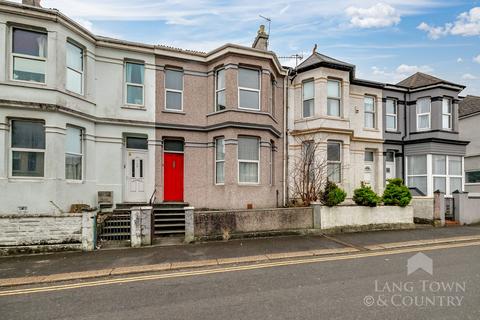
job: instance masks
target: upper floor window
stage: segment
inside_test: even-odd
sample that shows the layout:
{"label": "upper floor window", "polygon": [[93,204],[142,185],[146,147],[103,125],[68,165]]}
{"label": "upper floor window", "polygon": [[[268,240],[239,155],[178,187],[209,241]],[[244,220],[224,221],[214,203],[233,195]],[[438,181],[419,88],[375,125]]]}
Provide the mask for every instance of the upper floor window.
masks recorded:
{"label": "upper floor window", "polygon": [[259,184],[259,173],[260,139],[253,137],[238,137],[238,157],[239,179],[239,183],[252,183]]}
{"label": "upper floor window", "polygon": [[389,131],[397,131],[398,111],[397,101],[393,99],[387,99],[386,102],[386,130]]}
{"label": "upper floor window", "polygon": [[144,64],[130,62],[126,62],[125,66],[126,74],[126,103],[130,105],[144,106],[144,71],[145,67]]}
{"label": "upper floor window", "polygon": [[83,57],[83,49],[76,45],[68,41],[66,44],[66,89],[79,94],[83,94],[83,72],[84,68]]}
{"label": "upper floor window", "polygon": [[270,101],[270,108],[272,116],[275,116],[275,108],[276,98],[275,100],[277,81],[272,76],[271,80],[271,84]]}
{"label": "upper floor window", "polygon": [[449,98],[443,98],[442,103],[442,128],[444,129],[451,130],[453,126],[452,125],[452,118],[453,120],[452,113],[452,100]]}
{"label": "upper floor window", "polygon": [[239,108],[243,109],[260,110],[260,72],[259,70],[243,68],[239,68],[238,73],[238,79],[239,101]]}
{"label": "upper floor window", "polygon": [[13,75],[13,80],[28,81],[32,82],[45,83],[47,50],[47,34],[45,33],[28,30],[13,28],[12,51]]}
{"label": "upper floor window", "polygon": [[304,118],[313,116],[314,114],[314,81],[312,80],[308,80],[310,81],[303,82],[303,116]]}
{"label": "upper floor window", "polygon": [[365,128],[375,128],[376,126],[376,113],[375,98],[370,96],[366,96],[365,98],[364,96],[364,124]]}
{"label": "upper floor window", "polygon": [[218,184],[223,184],[224,182],[224,177],[225,155],[225,144],[223,136],[222,138],[216,138],[215,141],[215,183]]}
{"label": "upper floor window", "polygon": [[165,104],[165,109],[169,110],[178,111],[183,111],[183,71],[166,69],[165,74],[165,97],[166,95]]}
{"label": "upper floor window", "polygon": [[12,120],[11,125],[12,129],[11,142],[12,176],[17,177],[43,177],[44,175],[45,138],[45,132],[44,123],[40,121],[30,120]]}
{"label": "upper floor window", "polygon": [[329,141],[327,145],[327,176],[330,181],[337,183],[341,183],[341,144],[338,142],[333,142]]}
{"label": "upper floor window", "polygon": [[216,71],[216,111],[218,111],[226,109],[225,84],[225,69],[220,69]]}
{"label": "upper floor window", "polygon": [[332,116],[340,117],[341,95],[341,85],[340,81],[334,80],[328,80],[327,85],[327,115]]}
{"label": "upper floor window", "polygon": [[418,131],[425,130],[429,130],[431,127],[431,102],[430,98],[419,98],[416,103],[417,125],[417,129]]}
{"label": "upper floor window", "polygon": [[66,131],[65,158],[65,178],[69,180],[82,180],[83,138],[82,129],[75,127],[71,126],[67,126]]}

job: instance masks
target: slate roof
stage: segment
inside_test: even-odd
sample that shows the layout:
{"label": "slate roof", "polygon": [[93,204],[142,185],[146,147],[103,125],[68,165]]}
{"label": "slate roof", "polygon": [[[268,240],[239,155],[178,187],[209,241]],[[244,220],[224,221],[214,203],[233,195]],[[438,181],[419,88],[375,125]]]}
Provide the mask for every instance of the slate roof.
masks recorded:
{"label": "slate roof", "polygon": [[355,66],[351,64],[344,62],[322,54],[315,52],[311,55],[296,68],[297,71],[300,71],[304,69],[307,69],[314,66],[318,66],[322,65],[329,66],[350,70],[355,68]]}
{"label": "slate roof", "polygon": [[480,96],[475,96],[469,95],[462,99],[459,103],[459,115],[460,117],[478,113],[480,112]]}
{"label": "slate roof", "polygon": [[442,84],[448,84],[460,87],[465,87],[461,85],[460,85],[450,82],[444,80],[427,74],[420,72],[418,72],[398,83],[397,82],[397,86],[405,87],[411,89],[423,87],[431,85]]}

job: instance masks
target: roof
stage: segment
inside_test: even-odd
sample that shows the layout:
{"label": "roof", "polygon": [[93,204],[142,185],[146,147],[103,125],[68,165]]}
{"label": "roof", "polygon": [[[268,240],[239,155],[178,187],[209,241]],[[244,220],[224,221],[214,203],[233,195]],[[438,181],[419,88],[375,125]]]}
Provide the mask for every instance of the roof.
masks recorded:
{"label": "roof", "polygon": [[479,96],[467,95],[466,97],[462,99],[459,103],[459,116],[461,117],[466,116],[480,112],[480,98]]}
{"label": "roof", "polygon": [[397,82],[397,86],[405,87],[411,89],[423,87],[440,84],[448,84],[453,85],[459,87],[465,87],[454,83],[420,72],[418,72],[398,83]]}
{"label": "roof", "polygon": [[315,52],[311,55],[296,68],[297,72],[306,69],[310,69],[322,65],[334,67],[342,69],[352,70],[356,67],[354,65],[344,62],[322,54]]}

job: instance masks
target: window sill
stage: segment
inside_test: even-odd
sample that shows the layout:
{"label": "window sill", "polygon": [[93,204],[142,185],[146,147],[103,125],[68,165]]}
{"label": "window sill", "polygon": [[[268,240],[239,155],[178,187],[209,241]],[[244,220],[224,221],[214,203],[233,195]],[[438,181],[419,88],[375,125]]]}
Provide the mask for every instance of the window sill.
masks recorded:
{"label": "window sill", "polygon": [[238,186],[253,187],[259,187],[261,186],[260,183],[244,183],[238,182]]}
{"label": "window sill", "polygon": [[375,128],[363,128],[364,131],[377,132],[381,131],[380,130]]}
{"label": "window sill", "polygon": [[10,182],[28,182],[41,183],[45,181],[46,180],[45,177],[9,177],[8,180]]}
{"label": "window sill", "polygon": [[77,180],[65,179],[65,182],[68,184],[82,184],[85,182],[82,180]]}
{"label": "window sill", "polygon": [[185,115],[187,114],[183,111],[180,110],[178,111],[165,109],[160,112],[164,113],[177,114],[183,115]]}
{"label": "window sill", "polygon": [[26,87],[45,87],[47,86],[47,82],[42,83],[40,82],[30,81],[20,80],[10,79],[9,82],[19,85],[22,85]]}
{"label": "window sill", "polygon": [[392,130],[387,130],[384,132],[391,134],[401,134],[401,132],[400,131]]}
{"label": "window sill", "polygon": [[124,109],[137,110],[146,111],[146,107],[144,106],[127,105],[125,105],[120,108]]}

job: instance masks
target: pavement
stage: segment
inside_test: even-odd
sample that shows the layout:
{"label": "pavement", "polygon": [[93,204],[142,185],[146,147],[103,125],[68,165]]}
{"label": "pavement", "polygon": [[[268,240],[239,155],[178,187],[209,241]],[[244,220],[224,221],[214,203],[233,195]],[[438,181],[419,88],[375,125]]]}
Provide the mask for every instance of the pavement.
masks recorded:
{"label": "pavement", "polygon": [[226,265],[231,264],[255,263],[293,258],[335,255],[376,250],[381,250],[414,246],[480,240],[480,226],[463,227],[457,226],[445,228],[421,228],[413,230],[385,231],[330,235],[296,236],[200,243],[188,245],[158,247],[108,249],[91,252],[68,252],[48,254],[0,257],[0,287],[112,276],[140,273]]}
{"label": "pavement", "polygon": [[74,319],[115,319],[119,320],[154,319],[206,319],[210,320],[271,319],[334,319],[428,320],[480,319],[478,304],[480,297],[479,265],[480,261],[480,243],[475,244],[458,243],[428,251],[418,248],[433,260],[433,275],[420,269],[407,276],[407,263],[416,252],[400,251],[396,253],[363,251],[355,255],[283,261],[269,264],[253,264],[249,266],[207,268],[140,276],[126,276],[109,280],[96,280],[57,285],[46,285],[10,290],[0,289],[0,319]]}

